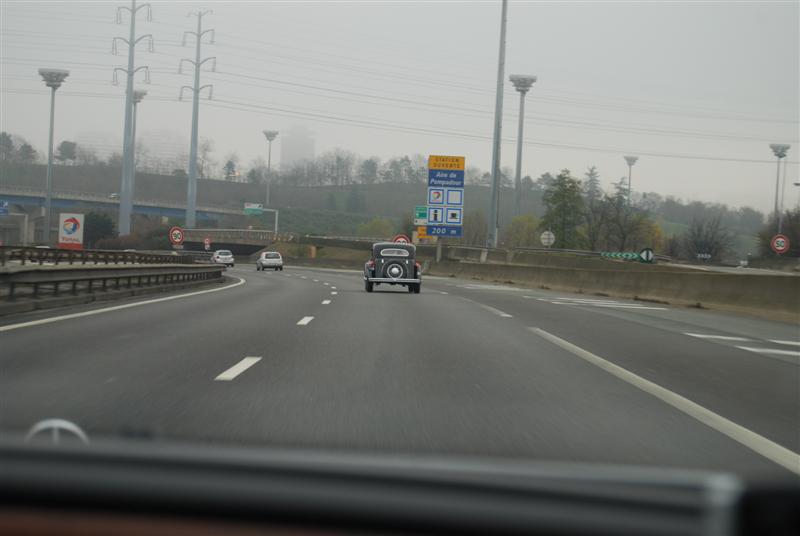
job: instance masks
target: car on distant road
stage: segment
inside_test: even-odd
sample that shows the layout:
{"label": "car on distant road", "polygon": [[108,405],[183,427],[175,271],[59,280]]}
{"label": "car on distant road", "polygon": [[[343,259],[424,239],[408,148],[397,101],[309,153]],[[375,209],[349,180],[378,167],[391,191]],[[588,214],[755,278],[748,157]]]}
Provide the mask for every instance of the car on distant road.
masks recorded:
{"label": "car on distant road", "polygon": [[218,250],[213,253],[211,258],[211,262],[217,264],[223,264],[226,266],[233,267],[235,262],[234,257],[231,251],[227,250]]}
{"label": "car on distant road", "polygon": [[384,242],[373,243],[371,258],[365,263],[363,276],[366,292],[372,292],[375,285],[385,284],[406,286],[410,293],[420,294],[422,281],[420,264],[416,260],[416,246],[408,243]]}
{"label": "car on distant road", "polygon": [[276,271],[283,271],[283,260],[281,254],[278,252],[271,251],[267,252],[262,252],[256,262],[257,271],[261,271],[269,269],[273,269]]}
{"label": "car on distant road", "polygon": [[110,193],[108,197],[109,199],[116,200],[120,198],[120,197],[119,193]]}

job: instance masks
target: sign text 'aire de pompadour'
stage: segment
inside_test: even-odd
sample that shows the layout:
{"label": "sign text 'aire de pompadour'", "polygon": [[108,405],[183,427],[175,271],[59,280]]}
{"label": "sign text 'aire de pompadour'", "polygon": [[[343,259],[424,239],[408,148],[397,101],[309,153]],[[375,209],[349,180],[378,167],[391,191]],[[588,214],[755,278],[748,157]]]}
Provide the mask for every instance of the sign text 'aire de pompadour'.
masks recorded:
{"label": "sign text 'aire de pompadour'", "polygon": [[427,236],[452,237],[457,238],[462,236],[464,205],[464,180],[465,156],[452,156],[430,155],[428,161],[427,222]]}

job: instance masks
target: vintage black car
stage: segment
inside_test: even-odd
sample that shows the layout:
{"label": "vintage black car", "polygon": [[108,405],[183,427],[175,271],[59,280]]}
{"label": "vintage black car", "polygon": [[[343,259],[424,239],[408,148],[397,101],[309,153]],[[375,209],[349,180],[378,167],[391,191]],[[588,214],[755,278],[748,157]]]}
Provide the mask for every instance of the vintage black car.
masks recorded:
{"label": "vintage black car", "polygon": [[374,285],[386,284],[407,286],[409,293],[419,293],[421,289],[421,266],[416,260],[416,247],[411,243],[380,242],[373,244],[371,257],[364,267],[364,279],[366,292],[372,292]]}

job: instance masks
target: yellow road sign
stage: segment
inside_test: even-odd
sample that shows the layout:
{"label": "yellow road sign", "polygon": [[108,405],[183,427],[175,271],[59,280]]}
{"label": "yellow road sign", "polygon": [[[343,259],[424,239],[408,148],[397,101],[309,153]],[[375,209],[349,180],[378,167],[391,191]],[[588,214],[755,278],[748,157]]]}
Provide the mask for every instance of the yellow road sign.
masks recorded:
{"label": "yellow road sign", "polygon": [[452,156],[430,155],[428,159],[428,169],[433,170],[465,170],[465,156]]}
{"label": "yellow road sign", "polygon": [[425,226],[418,226],[417,229],[418,238],[422,239],[426,239],[428,238],[427,231],[427,227]]}

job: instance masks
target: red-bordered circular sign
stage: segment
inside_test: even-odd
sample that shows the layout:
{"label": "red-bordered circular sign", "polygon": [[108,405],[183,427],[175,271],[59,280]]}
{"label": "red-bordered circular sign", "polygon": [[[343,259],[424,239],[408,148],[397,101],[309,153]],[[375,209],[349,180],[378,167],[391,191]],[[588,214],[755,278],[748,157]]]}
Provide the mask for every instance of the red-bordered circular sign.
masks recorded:
{"label": "red-bordered circular sign", "polygon": [[395,236],[392,240],[392,242],[399,243],[410,243],[411,239],[407,236],[403,234],[400,234]]}
{"label": "red-bordered circular sign", "polygon": [[175,226],[170,228],[168,234],[170,242],[174,245],[179,245],[183,243],[185,235],[183,229],[179,227]]}
{"label": "red-bordered circular sign", "polygon": [[778,254],[782,254],[787,252],[790,247],[790,242],[787,236],[780,234],[776,234],[770,241],[770,246],[773,251]]}

